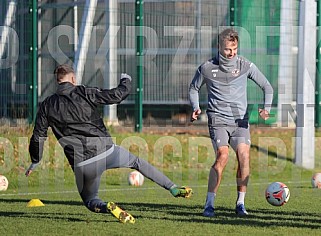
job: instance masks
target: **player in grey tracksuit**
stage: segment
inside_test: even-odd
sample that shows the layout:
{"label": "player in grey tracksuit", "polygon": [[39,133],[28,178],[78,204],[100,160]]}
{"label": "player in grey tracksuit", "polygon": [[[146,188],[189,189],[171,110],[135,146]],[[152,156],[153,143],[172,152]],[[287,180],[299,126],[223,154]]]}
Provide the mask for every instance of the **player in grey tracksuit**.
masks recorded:
{"label": "player in grey tracksuit", "polygon": [[208,186],[208,192],[204,209],[203,215],[207,217],[212,217],[215,215],[214,210],[214,200],[222,177],[222,173],[228,161],[228,146],[230,145],[236,153],[238,161],[237,180],[237,187],[238,195],[235,212],[239,215],[247,215],[244,202],[249,175],[249,161],[250,139],[249,124],[247,108],[247,83],[248,79],[252,80],[261,88],[264,93],[264,108],[258,110],[260,115],[264,120],[269,118],[273,95],[273,89],[269,82],[266,78],[254,64],[242,56],[237,55],[237,50],[239,39],[237,32],[232,29],[225,29],[219,36],[219,52],[215,57],[199,66],[189,88],[189,92],[190,100],[193,110],[191,117],[192,121],[196,120],[201,112],[199,104],[199,92],[202,85],[206,85],[208,96],[208,102],[207,111],[209,131],[210,136],[216,155],[216,160],[210,171]]}

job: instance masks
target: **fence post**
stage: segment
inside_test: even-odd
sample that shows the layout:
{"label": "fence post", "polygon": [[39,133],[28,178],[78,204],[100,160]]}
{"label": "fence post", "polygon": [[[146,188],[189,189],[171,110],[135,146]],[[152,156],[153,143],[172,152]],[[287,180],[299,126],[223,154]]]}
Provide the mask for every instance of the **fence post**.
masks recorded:
{"label": "fence post", "polygon": [[137,0],[136,2],[135,13],[135,24],[136,28],[135,33],[136,31],[136,38],[135,36],[136,42],[136,49],[137,81],[136,91],[135,112],[135,131],[137,132],[141,132],[142,130],[142,118],[143,104],[142,106],[143,98],[143,44],[143,25],[144,21],[143,16],[144,12],[144,1],[142,0]]}
{"label": "fence post", "polygon": [[37,23],[38,21],[37,16],[38,12],[37,9],[38,5],[37,0],[32,0],[31,9],[30,7],[29,11],[32,17],[32,44],[30,48],[31,54],[31,58],[32,64],[31,68],[32,72],[32,80],[30,88],[32,92],[31,91],[32,95],[31,110],[31,115],[29,119],[30,123],[34,122],[36,117],[37,110],[38,94],[38,70],[37,72],[38,66],[38,31],[38,27]]}
{"label": "fence post", "polygon": [[237,24],[237,15],[236,10],[237,4],[235,0],[230,0],[230,23],[229,21],[230,26],[236,26]]}
{"label": "fence post", "polygon": [[317,71],[316,75],[315,92],[315,125],[317,128],[321,127],[321,114],[320,116],[321,108],[320,110],[321,102],[321,75],[321,48],[320,44],[321,38],[321,0],[318,0],[317,3],[317,52],[316,56],[317,58],[316,71]]}
{"label": "fence post", "polygon": [[297,114],[296,121],[296,131],[295,160],[295,164],[307,169],[313,169],[315,166],[315,113],[315,86],[316,65],[315,63],[316,59],[315,55],[316,45],[316,19],[317,7],[314,0],[300,0],[299,17],[298,62],[297,61],[298,66],[297,93],[296,95],[297,99],[296,110]]}

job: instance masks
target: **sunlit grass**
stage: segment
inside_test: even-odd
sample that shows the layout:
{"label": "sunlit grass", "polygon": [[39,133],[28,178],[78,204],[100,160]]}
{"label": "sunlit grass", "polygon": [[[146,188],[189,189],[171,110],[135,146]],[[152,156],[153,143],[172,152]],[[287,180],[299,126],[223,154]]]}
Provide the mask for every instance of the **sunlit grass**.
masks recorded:
{"label": "sunlit grass", "polygon": [[[0,222],[6,227],[0,227],[0,235],[24,234],[29,235],[77,235],[170,235],[205,235],[209,234],[222,235],[231,234],[252,235],[256,234],[263,235],[317,235],[321,226],[320,213],[321,209],[319,189],[312,189],[310,181],[313,173],[321,171],[320,153],[321,143],[320,138],[316,138],[315,169],[307,170],[293,164],[294,156],[293,138],[295,134],[294,130],[260,129],[252,128],[251,167],[251,175],[245,204],[251,216],[244,218],[237,218],[234,213],[234,206],[236,197],[235,174],[237,165],[235,154],[231,151],[228,165],[225,170],[221,186],[217,194],[216,207],[217,217],[210,219],[202,217],[202,210],[206,194],[208,172],[215,158],[210,141],[206,134],[200,135],[167,133],[166,135],[141,133],[120,133],[114,128],[111,133],[117,144],[122,146],[153,164],[177,183],[192,186],[195,193],[191,199],[175,199],[165,190],[148,180],[139,188],[128,186],[127,179],[128,169],[109,170],[102,176],[100,196],[104,199],[114,201],[134,215],[137,220],[136,225],[122,225],[110,215],[95,214],[85,209],[75,187],[73,174],[56,140],[50,131],[43,159],[38,169],[28,179],[23,175],[29,164],[28,145],[32,130],[30,127],[3,128],[0,144],[0,173],[8,177],[10,184],[7,192],[0,192]],[[268,204],[264,197],[264,191],[268,184],[275,181],[281,181],[288,185],[291,195],[289,202],[281,207],[274,207]],[[45,203],[45,207],[27,208],[27,202],[33,198],[39,198]],[[316,136],[321,136],[317,131]]]}

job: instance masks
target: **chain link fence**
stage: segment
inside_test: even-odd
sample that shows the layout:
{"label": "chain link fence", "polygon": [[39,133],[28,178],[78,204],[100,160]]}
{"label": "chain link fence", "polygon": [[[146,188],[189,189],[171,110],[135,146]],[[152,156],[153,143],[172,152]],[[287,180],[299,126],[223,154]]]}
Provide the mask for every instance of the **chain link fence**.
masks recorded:
{"label": "chain link fence", "polygon": [[[274,105],[278,102],[279,61],[281,36],[280,28],[282,8],[280,2],[275,0],[269,1],[260,0],[242,1],[233,0],[227,1],[219,0],[169,1],[145,0],[144,5],[144,24],[143,28],[144,44],[144,60],[143,95],[144,117],[158,117],[172,119],[176,114],[189,114],[188,88],[198,65],[214,56],[217,51],[217,35],[223,26],[234,26],[240,31],[240,54],[253,61],[268,78],[275,90]],[[83,34],[88,34],[89,42],[81,46],[86,47],[85,57],[80,59],[83,63],[82,84],[98,87],[111,87],[117,84],[117,79],[123,71],[136,78],[137,61],[135,29],[135,2],[127,0],[112,1],[102,0],[98,1],[94,9],[88,9],[86,0],[38,0],[37,38],[38,42],[38,88],[38,103],[54,92],[56,87],[53,71],[58,64],[67,63],[71,65],[77,61],[77,51]],[[0,2],[1,55],[0,86],[0,114],[3,119],[27,119],[32,112],[32,103],[30,87],[32,83],[32,67],[30,57],[31,40],[33,32],[30,11],[32,1],[10,0]],[[130,120],[134,112],[135,88],[132,93],[122,106],[118,106],[117,113],[120,120]],[[262,102],[262,92],[253,84],[249,83],[248,97],[250,106]],[[290,4],[293,17],[290,25],[297,25],[298,9],[297,4]],[[89,31],[83,30],[85,16],[92,12],[92,27]],[[205,88],[202,89],[200,100],[205,110],[207,97]],[[258,122],[254,112],[250,122]],[[296,61],[295,54],[290,60]],[[296,70],[292,65],[291,70]],[[296,80],[292,78],[291,83]]]}

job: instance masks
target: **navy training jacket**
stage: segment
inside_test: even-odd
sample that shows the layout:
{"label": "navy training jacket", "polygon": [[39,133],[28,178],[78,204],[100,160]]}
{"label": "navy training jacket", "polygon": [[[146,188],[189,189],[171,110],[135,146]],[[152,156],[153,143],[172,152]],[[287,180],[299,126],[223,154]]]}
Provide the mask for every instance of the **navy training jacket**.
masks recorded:
{"label": "navy training jacket", "polygon": [[86,160],[102,153],[110,148],[113,144],[112,139],[104,124],[100,114],[97,108],[99,104],[107,105],[112,104],[118,104],[128,96],[131,90],[131,77],[127,75],[121,79],[119,84],[116,88],[110,89],[102,89],[86,87],[82,85],[75,87],[72,83],[66,82],[59,84],[56,93],[46,98],[40,105],[37,114],[33,134],[30,141],[29,147],[29,151],[32,163],[37,163],[42,159],[44,143],[47,137],[47,131],[50,126],[55,136],[64,150],[64,152],[72,168],[77,163]]}

